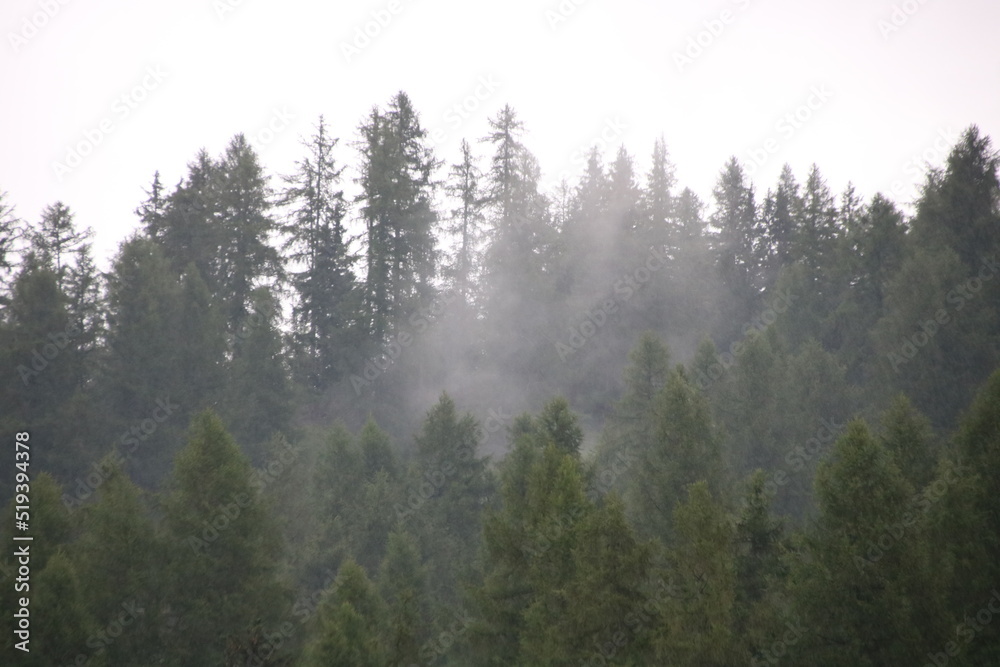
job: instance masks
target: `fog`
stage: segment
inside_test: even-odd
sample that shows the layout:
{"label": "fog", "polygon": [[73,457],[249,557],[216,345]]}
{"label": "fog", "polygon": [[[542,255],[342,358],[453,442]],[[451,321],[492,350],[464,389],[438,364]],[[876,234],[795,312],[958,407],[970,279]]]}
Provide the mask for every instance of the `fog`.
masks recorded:
{"label": "fog", "polygon": [[996,664],[1000,646],[993,608],[1000,571],[1000,436],[1000,164],[994,4],[845,1],[827,6],[734,0],[716,5],[563,1],[480,7],[442,0],[325,7],[258,0],[187,0],[164,7],[18,0],[10,8],[0,77],[13,96],[0,115],[0,432],[9,444],[0,490],[8,549],[0,560],[4,665],[721,665]]}

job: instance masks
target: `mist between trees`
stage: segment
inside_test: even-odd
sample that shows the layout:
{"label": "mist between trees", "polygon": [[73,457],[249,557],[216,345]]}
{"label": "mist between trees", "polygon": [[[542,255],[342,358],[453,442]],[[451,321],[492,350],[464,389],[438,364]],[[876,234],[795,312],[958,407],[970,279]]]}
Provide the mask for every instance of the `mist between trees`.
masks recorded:
{"label": "mist between trees", "polygon": [[[548,188],[515,109],[504,105],[490,118],[487,135],[464,140],[457,163],[443,164],[412,100],[403,92],[368,112],[345,142],[319,117],[291,174],[269,174],[256,148],[294,129],[284,109],[216,156],[199,150],[173,188],[155,174],[136,210],[137,224],[101,274],[95,267],[89,232],[62,201],[47,207],[37,223],[25,221],[0,197],[0,339],[2,432],[31,432],[31,605],[33,643],[25,665],[694,665],[997,664],[1000,638],[983,598],[1000,580],[1000,281],[992,280],[1000,239],[1000,158],[975,125],[962,132],[927,179],[911,216],[881,193],[864,199],[851,185],[835,196],[815,164],[800,183],[790,166],[766,189],[734,157],[721,167],[710,203],[677,184],[665,139],[656,140],[643,170],[624,146],[606,154],[627,126],[616,118],[564,162],[580,168]],[[344,58],[365,58],[407,5],[390,3],[341,35]],[[19,566],[9,549],[0,559],[4,602],[14,609]],[[489,104],[497,87],[489,79],[471,87],[472,106]],[[14,618],[5,616],[4,650],[14,651]],[[10,502],[0,532],[9,537],[16,507]],[[704,28],[721,40],[733,20]],[[4,500],[13,498],[12,478],[2,479]],[[588,9],[564,5],[559,20]]]}

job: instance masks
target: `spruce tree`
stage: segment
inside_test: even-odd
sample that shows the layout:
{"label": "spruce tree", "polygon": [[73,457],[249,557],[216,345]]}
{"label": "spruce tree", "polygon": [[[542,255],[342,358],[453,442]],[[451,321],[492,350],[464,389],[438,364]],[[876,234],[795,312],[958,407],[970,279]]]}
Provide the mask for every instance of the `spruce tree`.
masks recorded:
{"label": "spruce tree", "polygon": [[795,575],[796,611],[805,626],[805,635],[796,648],[815,665],[918,663],[921,657],[921,641],[910,616],[913,607],[911,597],[920,592],[911,588],[910,573],[919,566],[921,531],[913,529],[907,515],[913,490],[901,473],[891,454],[871,435],[866,424],[855,420],[836,444],[833,455],[820,466],[815,479],[819,513],[805,543],[805,552]]}
{"label": "spruce tree", "polygon": [[170,546],[170,562],[167,569],[169,617],[167,623],[171,630],[166,637],[168,650],[186,664],[195,665],[217,664],[222,659],[227,637],[241,634],[254,619],[263,618],[265,627],[270,625],[284,595],[277,579],[277,562],[281,547],[273,520],[252,482],[250,464],[214,413],[207,411],[197,414],[192,423],[188,443],[178,455],[163,506],[166,536]]}
{"label": "spruce tree", "polygon": [[420,307],[428,303],[434,294],[432,282],[437,270],[437,256],[434,246],[434,233],[437,217],[432,205],[434,186],[432,175],[438,164],[427,142],[427,135],[408,96],[400,91],[390,101],[386,110],[374,109],[360,129],[362,137],[361,142],[360,213],[365,225],[366,276],[365,281],[365,306],[370,318],[368,329],[377,341],[381,342]]}
{"label": "spruce tree", "polygon": [[305,665],[319,667],[329,665],[353,665],[359,667],[381,667],[389,663],[383,634],[386,620],[384,604],[364,570],[351,560],[341,566],[336,581],[332,583],[321,604],[315,636],[306,649]]}
{"label": "spruce tree", "polygon": [[360,293],[352,270],[357,258],[350,250],[345,223],[347,208],[340,184],[344,168],[337,165],[332,154],[339,141],[329,135],[324,119],[320,116],[315,133],[304,145],[308,154],[296,164],[297,172],[287,179],[281,202],[290,210],[284,229],[288,237],[284,247],[287,261],[302,266],[290,276],[297,293],[297,302],[292,311],[299,366],[309,383],[318,389],[338,380],[347,371],[345,349],[357,345],[356,334]]}
{"label": "spruce tree", "polygon": [[449,181],[446,186],[446,190],[456,202],[451,212],[451,224],[447,230],[456,238],[456,247],[446,272],[456,293],[466,301],[473,302],[481,266],[480,258],[483,232],[485,197],[481,190],[483,174],[477,166],[469,143],[463,139],[461,146],[461,160],[451,167]]}

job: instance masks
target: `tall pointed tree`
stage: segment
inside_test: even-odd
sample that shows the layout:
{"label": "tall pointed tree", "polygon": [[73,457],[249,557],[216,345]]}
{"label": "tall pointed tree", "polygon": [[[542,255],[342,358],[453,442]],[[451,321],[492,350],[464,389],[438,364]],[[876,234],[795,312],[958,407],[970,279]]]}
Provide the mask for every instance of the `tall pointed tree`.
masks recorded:
{"label": "tall pointed tree", "polygon": [[0,290],[0,307],[6,306],[9,296],[8,291],[10,283],[9,275],[14,266],[14,257],[15,245],[22,235],[21,222],[15,213],[14,206],[6,201],[8,194],[0,190],[0,284],[4,285]]}
{"label": "tall pointed tree", "polygon": [[[740,163],[733,157],[725,166],[713,191],[716,209],[711,218],[711,223],[718,235],[715,242],[718,267],[730,302],[727,309],[735,325],[749,321],[756,309],[760,294],[762,272],[767,250],[762,242],[753,186],[748,180]],[[724,333],[727,339],[738,332],[728,330]]]}
{"label": "tall pointed tree", "polygon": [[219,293],[231,332],[247,319],[252,309],[252,294],[255,288],[265,285],[267,280],[282,277],[283,269],[279,256],[271,241],[277,225],[272,215],[272,193],[256,152],[243,134],[237,134],[231,140],[218,164],[216,175],[222,237],[219,258]]}
{"label": "tall pointed tree", "polygon": [[176,620],[166,638],[170,652],[191,665],[214,665],[221,661],[227,636],[240,635],[255,618],[263,619],[266,625],[273,624],[283,593],[276,576],[280,545],[272,518],[252,482],[250,464],[215,415],[205,410],[192,421],[189,442],[178,455],[164,505],[165,532],[171,545],[168,579],[170,613]]}
{"label": "tall pointed tree", "polygon": [[462,140],[460,161],[451,167],[449,181],[446,186],[447,191],[456,202],[451,214],[451,224],[448,229],[456,241],[456,246],[447,272],[455,290],[464,300],[471,301],[476,287],[478,275],[481,269],[480,257],[483,232],[485,197],[481,190],[482,171],[477,167],[469,142]]}
{"label": "tall pointed tree", "polygon": [[430,300],[434,292],[432,282],[437,270],[437,255],[434,245],[434,233],[437,217],[432,205],[435,185],[432,175],[438,164],[427,141],[427,134],[408,96],[400,91],[390,101],[385,111],[375,108],[360,129],[361,172],[360,183],[361,216],[366,226],[365,234],[367,273],[365,283],[365,303],[370,317],[369,330],[380,341],[421,306]]}
{"label": "tall pointed tree", "polygon": [[60,201],[46,207],[43,211],[38,229],[32,235],[32,245],[40,261],[51,267],[57,276],[60,289],[66,289],[70,270],[73,265],[73,258],[80,249],[87,244],[93,233],[91,229],[78,230],[74,222],[74,215],[68,207]]}
{"label": "tall pointed tree", "polygon": [[683,498],[687,486],[701,480],[706,481],[709,491],[718,494],[723,487],[722,464],[718,440],[713,431],[707,402],[689,382],[682,367],[678,366],[670,375],[665,386],[657,397],[658,422],[654,441],[637,453],[636,471],[627,490],[627,496],[640,535],[656,538],[667,544],[675,540],[673,521],[675,507]]}
{"label": "tall pointed tree", "polygon": [[307,155],[296,163],[297,172],[287,179],[281,202],[289,208],[289,218],[285,225],[287,260],[302,268],[292,273],[292,282],[299,298],[292,311],[300,365],[309,383],[318,388],[331,381],[337,381],[347,370],[345,350],[358,343],[355,339],[360,295],[352,269],[357,257],[351,253],[345,225],[346,206],[340,185],[343,169],[336,164],[333,153],[338,141],[329,135],[324,119],[320,116],[314,135],[305,144]]}

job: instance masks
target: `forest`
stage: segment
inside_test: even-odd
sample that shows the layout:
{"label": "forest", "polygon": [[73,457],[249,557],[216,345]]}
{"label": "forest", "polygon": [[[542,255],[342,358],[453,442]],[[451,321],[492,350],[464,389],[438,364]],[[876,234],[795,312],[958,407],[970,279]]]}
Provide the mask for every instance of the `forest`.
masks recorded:
{"label": "forest", "polygon": [[[678,183],[665,139],[657,139],[641,171],[629,150],[585,152],[580,178],[544,188],[542,167],[525,143],[525,125],[509,104],[494,112],[487,136],[467,138],[456,164],[442,162],[409,96],[401,91],[346,129],[316,119],[292,174],[271,173],[244,134],[234,135],[219,156],[197,148],[178,183],[140,173],[134,230],[108,259],[94,257],[92,228],[79,224],[69,203],[54,201],[37,220],[22,220],[9,196],[0,197],[0,428],[9,455],[0,484],[4,664],[59,666],[800,665],[1000,665],[1000,506],[1000,155],[975,124],[964,130],[942,164],[930,164],[916,202],[831,189],[817,165],[798,175],[786,164],[776,183],[758,186],[735,156],[721,167],[709,202]],[[30,516],[30,577],[19,554],[22,515]]]}

